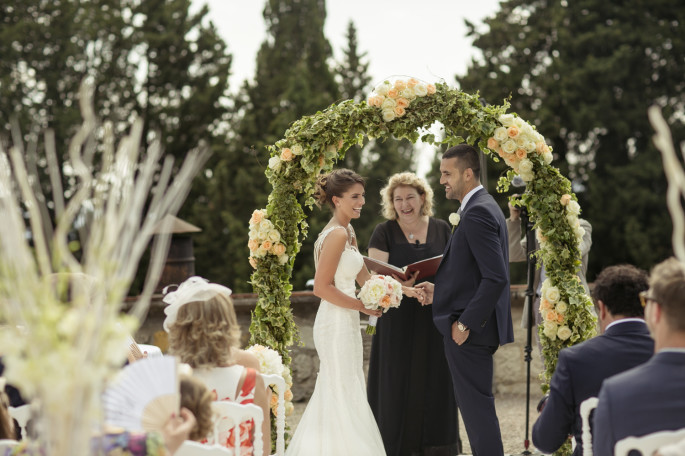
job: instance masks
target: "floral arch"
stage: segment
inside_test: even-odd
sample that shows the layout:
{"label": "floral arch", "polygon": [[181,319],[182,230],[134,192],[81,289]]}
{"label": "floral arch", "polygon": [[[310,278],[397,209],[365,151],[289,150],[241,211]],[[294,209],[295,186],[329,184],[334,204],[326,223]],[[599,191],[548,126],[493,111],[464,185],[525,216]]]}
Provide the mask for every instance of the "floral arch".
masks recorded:
{"label": "floral arch", "polygon": [[294,260],[308,229],[302,205],[312,206],[316,179],[320,173],[330,171],[350,146],[362,143],[364,136],[371,138],[406,138],[415,143],[420,138],[419,129],[430,127],[435,121],[443,123],[444,139],[439,141],[430,133],[421,136],[421,141],[449,146],[465,142],[475,144],[495,161],[503,160],[511,167],[498,183],[498,191],[507,191],[514,176],[518,173],[527,183],[525,192],[517,203],[526,206],[536,228],[541,247],[537,255],[544,263],[548,279],[544,282],[542,303],[544,322],[539,329],[546,361],[542,388],[547,391],[560,349],[594,336],[596,318],[591,311],[591,302],[575,275],[580,263],[579,241],[584,233],[578,222],[580,209],[570,183],[552,164],[552,152],[535,128],[514,114],[505,114],[509,104],[483,106],[477,95],[467,94],[441,83],[434,85],[410,79],[381,83],[366,101],[358,103],[348,100],[294,122],[280,141],[269,147],[271,154],[266,174],[273,188],[266,208],[255,210],[250,221],[249,242],[252,286],[258,298],[250,329],[252,342],[272,347],[281,354],[286,365],[291,364],[288,349],[298,337],[289,300],[292,289],[290,282]]}

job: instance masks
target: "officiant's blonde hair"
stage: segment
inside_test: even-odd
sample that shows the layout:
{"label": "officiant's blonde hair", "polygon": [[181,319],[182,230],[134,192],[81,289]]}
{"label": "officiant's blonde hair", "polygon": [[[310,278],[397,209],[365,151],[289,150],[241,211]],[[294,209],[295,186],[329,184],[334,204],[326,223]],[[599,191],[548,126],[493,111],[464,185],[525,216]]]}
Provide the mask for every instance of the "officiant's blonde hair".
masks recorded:
{"label": "officiant's blonde hair", "polygon": [[433,200],[434,194],[432,189],[424,179],[411,172],[403,172],[394,174],[390,177],[386,186],[381,189],[380,193],[382,200],[382,208],[383,216],[389,220],[395,220],[399,217],[395,210],[393,200],[393,194],[397,187],[402,186],[412,187],[418,192],[419,196],[424,196],[424,202],[421,208],[421,216],[433,216]]}
{"label": "officiant's blonde hair", "polygon": [[189,364],[193,368],[226,366],[232,364],[234,360],[234,349],[239,348],[240,338],[240,330],[231,297],[218,291],[213,297],[205,300],[186,303],[179,308],[176,320],[169,328],[169,336],[170,352],[180,358],[181,362]]}

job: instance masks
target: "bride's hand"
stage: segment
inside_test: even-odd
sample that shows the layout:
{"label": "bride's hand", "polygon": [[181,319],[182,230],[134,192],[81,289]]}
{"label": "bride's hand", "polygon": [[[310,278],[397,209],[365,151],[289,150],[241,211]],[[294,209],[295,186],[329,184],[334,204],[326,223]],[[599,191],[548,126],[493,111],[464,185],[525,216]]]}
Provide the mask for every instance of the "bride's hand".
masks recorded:
{"label": "bride's hand", "polygon": [[365,308],[362,303],[362,309],[361,307],[360,312],[366,314],[370,316],[380,317],[383,313],[381,309],[378,309],[374,310]]}

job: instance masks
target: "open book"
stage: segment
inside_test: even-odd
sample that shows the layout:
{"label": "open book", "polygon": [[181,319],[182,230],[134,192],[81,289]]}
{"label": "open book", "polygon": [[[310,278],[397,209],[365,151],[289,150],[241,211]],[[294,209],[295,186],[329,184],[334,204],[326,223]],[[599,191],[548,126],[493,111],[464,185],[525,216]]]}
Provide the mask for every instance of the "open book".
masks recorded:
{"label": "open book", "polygon": [[416,278],[417,281],[427,277],[433,276],[436,272],[442,259],[443,254],[430,258],[412,263],[401,268],[389,264],[385,262],[364,256],[364,261],[368,269],[378,274],[387,275],[395,275],[404,281],[408,280],[415,271],[420,271]]}

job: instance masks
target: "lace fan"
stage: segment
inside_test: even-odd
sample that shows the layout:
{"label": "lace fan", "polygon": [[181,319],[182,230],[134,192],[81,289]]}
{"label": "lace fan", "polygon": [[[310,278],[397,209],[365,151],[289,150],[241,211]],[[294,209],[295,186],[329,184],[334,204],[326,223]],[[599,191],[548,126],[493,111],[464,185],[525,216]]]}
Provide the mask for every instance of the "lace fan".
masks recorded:
{"label": "lace fan", "polygon": [[178,414],[180,407],[180,397],[179,382],[177,372],[178,367],[176,358],[167,356],[154,358],[144,358],[125,367],[120,374],[107,389],[103,396],[103,404],[105,412],[105,421],[109,424],[131,430],[160,431],[173,412]]}

